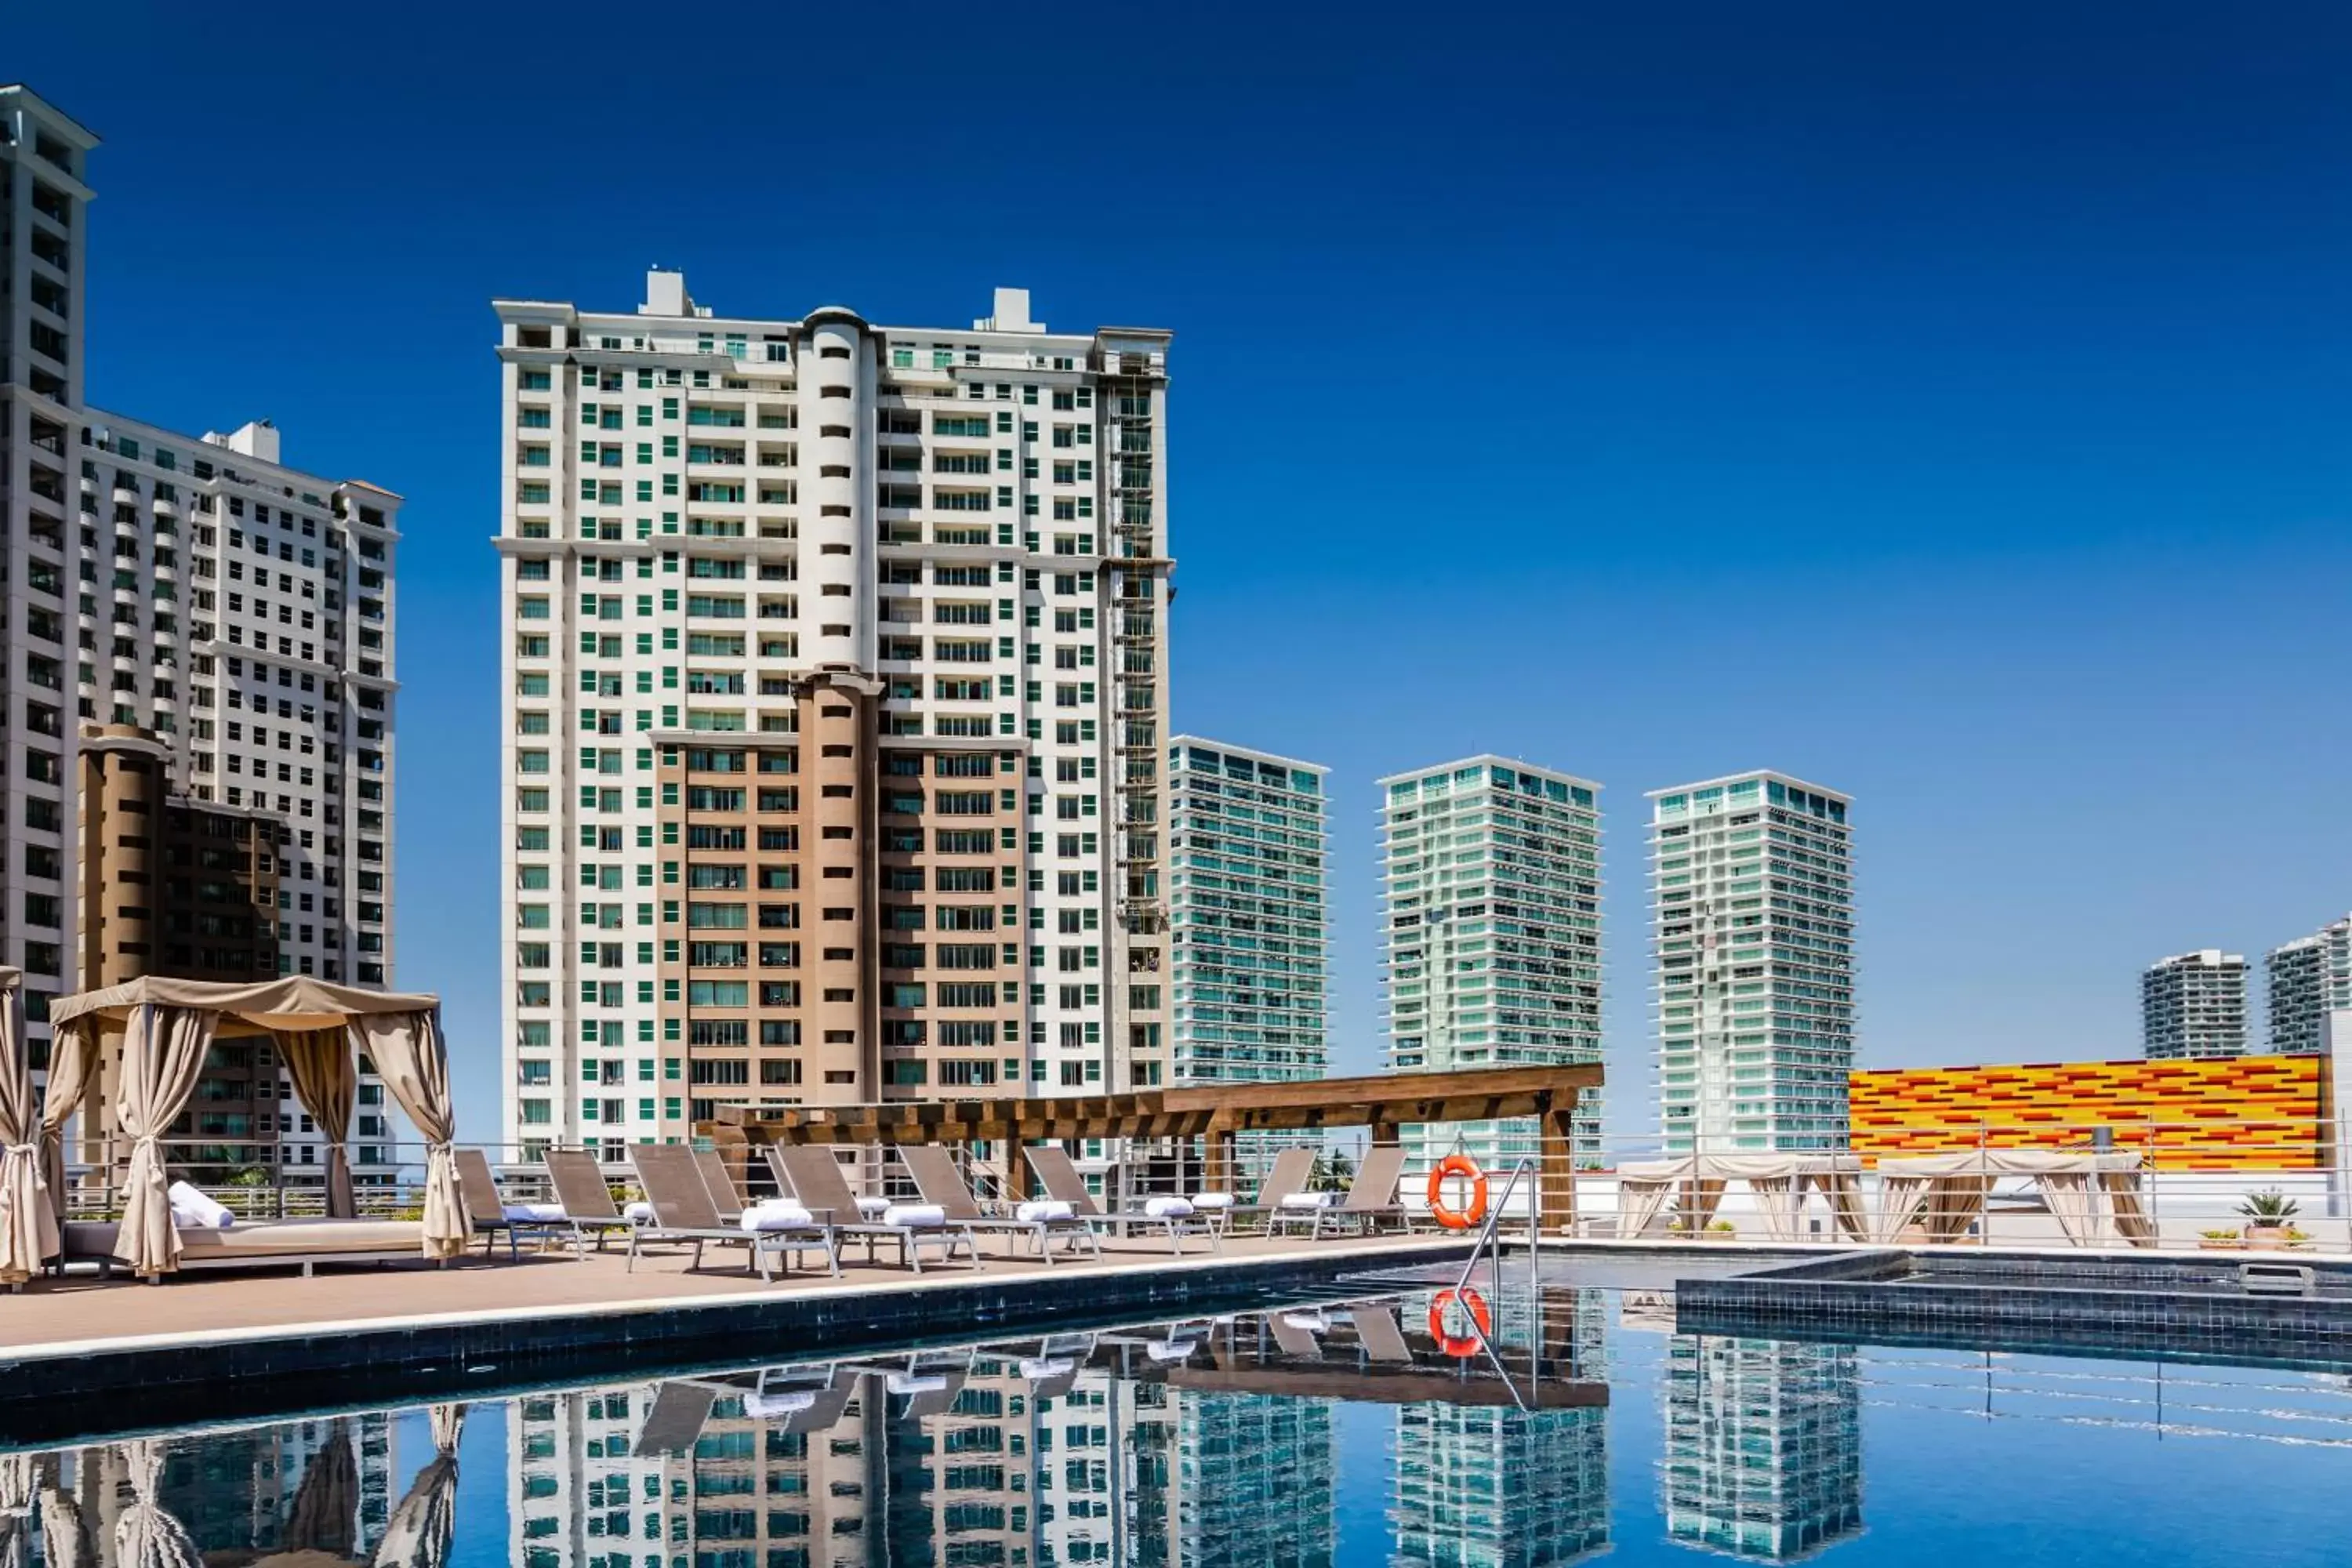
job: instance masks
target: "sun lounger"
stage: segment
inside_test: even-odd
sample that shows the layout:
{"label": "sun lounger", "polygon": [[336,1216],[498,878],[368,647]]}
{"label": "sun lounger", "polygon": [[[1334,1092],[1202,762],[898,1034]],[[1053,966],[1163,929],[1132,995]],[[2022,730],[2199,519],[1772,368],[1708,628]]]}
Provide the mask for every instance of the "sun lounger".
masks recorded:
{"label": "sun lounger", "polygon": [[[307,1277],[316,1264],[416,1259],[422,1253],[422,1221],[296,1218],[238,1221],[231,1227],[180,1226],[178,1232],[183,1249],[180,1270],[298,1266]],[[63,1227],[58,1264],[97,1262],[103,1278],[128,1260],[116,1255],[122,1244],[116,1221],[68,1221]]]}
{"label": "sun lounger", "polygon": [[723,1223],[735,1223],[746,1205],[723,1156],[715,1149],[694,1148],[693,1162]]}
{"label": "sun lounger", "polygon": [[1223,1250],[1218,1227],[1181,1199],[1149,1200],[1141,1210],[1108,1215],[1097,1204],[1066,1150],[1050,1143],[1028,1147],[1023,1152],[1050,1198],[1069,1204],[1076,1215],[1106,1223],[1164,1228],[1175,1254],[1181,1255],[1183,1236],[1195,1233],[1207,1237],[1213,1250]]}
{"label": "sun lounger", "polygon": [[1034,1238],[1043,1258],[1051,1265],[1053,1240],[1058,1236],[1076,1247],[1083,1242],[1098,1259],[1100,1251],[1097,1223],[1054,1199],[1043,1204],[1023,1203],[1011,1216],[991,1216],[984,1212],[956,1165],[952,1153],[941,1145],[898,1145],[897,1153],[925,1203],[941,1208],[950,1222],[963,1224],[974,1230],[991,1230]]}
{"label": "sun lounger", "polygon": [[635,1228],[615,1203],[596,1158],[584,1150],[549,1150],[543,1159],[557,1202],[580,1243],[593,1234],[600,1252],[609,1234],[628,1232]]}
{"label": "sun lounger", "polygon": [[1353,1228],[1369,1234],[1383,1219],[1392,1219],[1402,1225],[1408,1214],[1397,1198],[1406,1152],[1400,1146],[1380,1146],[1368,1150],[1342,1200],[1309,1211],[1315,1238]]}
{"label": "sun lounger", "polygon": [[585,1255],[577,1232],[557,1205],[525,1205],[506,1204],[484,1152],[478,1148],[460,1148],[454,1152],[462,1196],[475,1231],[482,1237],[486,1258],[491,1253],[498,1237],[503,1234],[509,1242],[510,1259],[519,1258],[519,1239],[525,1233],[542,1238],[554,1233],[569,1237]]}
{"label": "sun lounger", "polygon": [[1298,1360],[1320,1361],[1323,1353],[1317,1326],[1328,1327],[1318,1316],[1297,1312],[1279,1312],[1267,1315],[1265,1322],[1283,1354]]}
{"label": "sun lounger", "polygon": [[1234,1214],[1256,1214],[1270,1232],[1277,1228],[1275,1216],[1297,1212],[1284,1207],[1285,1201],[1294,1199],[1304,1193],[1312,1172],[1316,1151],[1304,1145],[1281,1150],[1259,1187],[1255,1203],[1236,1208]]}
{"label": "sun lounger", "polygon": [[766,1152],[777,1177],[803,1207],[821,1217],[831,1217],[836,1235],[864,1238],[870,1259],[876,1240],[887,1237],[898,1242],[901,1261],[919,1274],[922,1268],[920,1250],[924,1245],[942,1246],[950,1262],[961,1244],[975,1270],[983,1268],[971,1225],[953,1221],[935,1208],[921,1214],[916,1205],[890,1205],[878,1218],[862,1219],[857,1199],[829,1148],[816,1145],[792,1147],[769,1145]]}
{"label": "sun lounger", "polygon": [[722,1221],[693,1159],[693,1152],[682,1145],[641,1144],[631,1147],[631,1158],[656,1216],[654,1224],[631,1227],[628,1264],[631,1270],[642,1247],[651,1241],[691,1242],[695,1250],[689,1271],[700,1268],[703,1248],[709,1245],[745,1245],[762,1279],[772,1279],[771,1259],[782,1255],[789,1272],[791,1254],[807,1249],[824,1253],[831,1274],[839,1277],[835,1228],[821,1215],[803,1215],[771,1226],[757,1224],[757,1210],[740,1215],[735,1224]]}

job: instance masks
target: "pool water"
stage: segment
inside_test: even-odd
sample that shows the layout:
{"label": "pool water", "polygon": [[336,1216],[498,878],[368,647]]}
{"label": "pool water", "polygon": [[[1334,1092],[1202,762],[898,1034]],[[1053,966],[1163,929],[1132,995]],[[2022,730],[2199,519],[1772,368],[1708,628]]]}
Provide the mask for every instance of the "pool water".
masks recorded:
{"label": "pool water", "polygon": [[[0,1458],[0,1551],[56,1568],[802,1568],[806,1565],[1270,1564],[1688,1563],[1696,1553],[1852,1563],[2342,1563],[2341,1502],[2352,1482],[2352,1385],[2346,1373],[1676,1335],[1664,1293],[1527,1287],[1482,1297],[1497,1354],[1482,1349],[1462,1309],[1430,1293],[816,1365],[748,1359],[742,1369],[111,1440]],[[93,1427],[127,1426],[136,1412],[93,1412]]]}

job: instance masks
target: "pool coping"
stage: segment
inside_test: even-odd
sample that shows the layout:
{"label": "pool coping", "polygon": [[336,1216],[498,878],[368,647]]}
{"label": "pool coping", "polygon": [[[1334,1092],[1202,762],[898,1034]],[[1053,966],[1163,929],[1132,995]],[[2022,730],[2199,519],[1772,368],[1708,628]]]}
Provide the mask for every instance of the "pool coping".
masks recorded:
{"label": "pool coping", "polygon": [[144,1426],[163,1405],[204,1404],[202,1415],[256,1419],[330,1402],[341,1388],[404,1404],[478,1395],[486,1380],[623,1377],[689,1364],[814,1359],[1024,1334],[1150,1315],[1195,1316],[1330,1289],[1385,1264],[1459,1261],[1470,1253],[1468,1241],[1323,1245],[1314,1250],[1237,1258],[1214,1255],[1115,1263],[1076,1276],[1046,1270],[888,1279],[851,1287],[782,1285],[727,1294],[499,1308],[131,1335],[0,1348],[0,1447],[65,1441],[103,1423],[96,1414],[135,1400]]}

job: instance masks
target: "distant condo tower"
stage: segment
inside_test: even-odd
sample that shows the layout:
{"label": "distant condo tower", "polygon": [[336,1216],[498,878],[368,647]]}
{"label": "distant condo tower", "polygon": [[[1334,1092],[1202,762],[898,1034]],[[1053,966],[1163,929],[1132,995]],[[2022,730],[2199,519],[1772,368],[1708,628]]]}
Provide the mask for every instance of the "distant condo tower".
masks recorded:
{"label": "distant condo tower", "polygon": [[2266,957],[2270,1050],[2275,1054],[2319,1053],[2327,1048],[2327,1026],[2330,1013],[2352,1014],[2352,915],[2347,915],[2314,933],[2273,948]]}
{"label": "distant condo tower", "polygon": [[1172,928],[1173,1079],[1178,1085],[1316,1079],[1326,1075],[1328,931],[1326,771],[1320,765],[1190,736],[1171,742],[1170,897]]}
{"label": "distant condo tower", "polygon": [[1853,889],[1848,796],[1786,775],[1760,770],[1653,792],[1652,852],[1664,1136],[1670,1153],[1818,1150],[1843,1147],[1849,1133],[1847,1077],[1854,1059]]}
{"label": "distant condo tower", "polygon": [[[1601,1060],[1599,784],[1488,754],[1381,779],[1385,913],[1381,980],[1388,1005],[1391,1068],[1406,1073]],[[1466,1152],[1489,1170],[1538,1152],[1536,1122],[1517,1121],[1406,1127],[1409,1181],[1454,1147],[1458,1133]],[[1601,1107],[1598,1090],[1580,1095],[1575,1137],[1580,1156],[1598,1157]]]}
{"label": "distant condo tower", "polygon": [[2163,959],[2147,970],[2142,978],[2144,1054],[2150,1059],[2242,1055],[2249,1050],[2247,989],[2248,965],[2243,956],[2209,948]]}

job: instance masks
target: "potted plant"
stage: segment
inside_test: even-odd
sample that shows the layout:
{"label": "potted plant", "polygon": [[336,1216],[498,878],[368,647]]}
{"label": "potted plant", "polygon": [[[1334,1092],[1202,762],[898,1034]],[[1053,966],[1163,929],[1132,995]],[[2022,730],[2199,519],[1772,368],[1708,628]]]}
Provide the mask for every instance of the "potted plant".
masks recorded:
{"label": "potted plant", "polygon": [[2200,1246],[2201,1249],[2217,1250],[2242,1250],[2246,1244],[2244,1235],[2238,1229],[2221,1228],[2200,1230]]}
{"label": "potted plant", "polygon": [[1731,1240],[1736,1238],[1736,1226],[1728,1220],[1717,1220],[1709,1224],[1705,1234],[1708,1239],[1720,1240]]}
{"label": "potted plant", "polygon": [[2241,1206],[2239,1212],[2246,1220],[2242,1235],[2249,1245],[2257,1247],[2275,1247],[2284,1244],[2291,1221],[2300,1211],[2297,1202],[2275,1188],[2255,1192]]}

